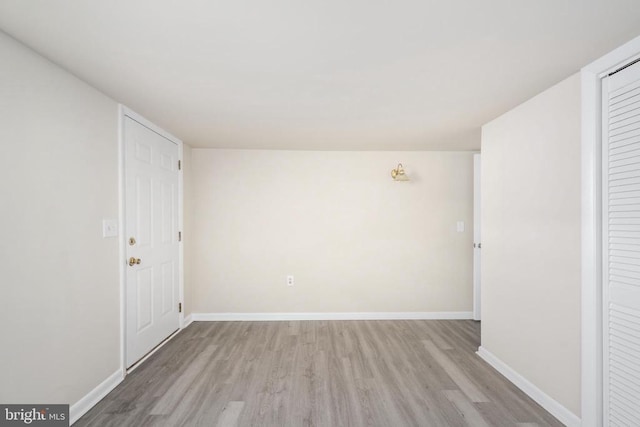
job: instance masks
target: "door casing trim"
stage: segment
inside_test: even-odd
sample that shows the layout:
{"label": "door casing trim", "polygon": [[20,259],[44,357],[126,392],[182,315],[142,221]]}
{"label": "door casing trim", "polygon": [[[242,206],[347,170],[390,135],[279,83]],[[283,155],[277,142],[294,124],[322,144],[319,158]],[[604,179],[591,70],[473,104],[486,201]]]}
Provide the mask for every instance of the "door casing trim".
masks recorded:
{"label": "door casing trim", "polygon": [[474,189],[473,202],[473,238],[474,242],[473,271],[473,319],[477,321],[481,321],[481,284],[481,248],[476,248],[476,244],[481,244],[481,190],[481,153],[473,153],[473,160]]}
{"label": "door casing trim", "polygon": [[[156,125],[144,117],[120,103],[118,109],[118,170],[119,202],[119,265],[120,287],[120,367],[123,377],[127,375],[126,360],[126,240],[125,232],[126,227],[125,156],[125,147],[124,122],[126,117],[130,118],[155,132],[174,143],[178,146],[178,153],[179,159],[183,165],[183,142],[179,139]],[[178,277],[178,300],[182,302],[183,310],[179,314],[179,326],[180,330],[184,328],[184,250],[183,240],[179,242]],[[178,230],[184,230],[183,221],[183,169],[178,172]],[[171,337],[175,336],[174,332]]]}

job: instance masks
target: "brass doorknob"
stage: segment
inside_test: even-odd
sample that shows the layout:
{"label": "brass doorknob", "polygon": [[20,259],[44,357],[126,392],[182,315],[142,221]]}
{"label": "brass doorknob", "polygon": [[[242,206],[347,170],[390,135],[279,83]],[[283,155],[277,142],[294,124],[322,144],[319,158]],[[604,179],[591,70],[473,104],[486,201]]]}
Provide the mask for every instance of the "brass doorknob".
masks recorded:
{"label": "brass doorknob", "polygon": [[132,257],[129,260],[129,266],[133,266],[134,265],[139,264],[141,263],[141,259]]}

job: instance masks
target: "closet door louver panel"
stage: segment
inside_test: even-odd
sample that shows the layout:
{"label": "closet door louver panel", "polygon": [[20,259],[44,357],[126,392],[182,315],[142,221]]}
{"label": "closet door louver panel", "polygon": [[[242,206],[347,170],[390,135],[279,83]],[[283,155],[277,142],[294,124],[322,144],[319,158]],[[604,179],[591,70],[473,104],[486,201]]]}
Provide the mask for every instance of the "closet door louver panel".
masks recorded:
{"label": "closet door louver panel", "polygon": [[603,216],[604,270],[603,293],[604,308],[603,317],[604,352],[603,357],[604,424],[610,426],[640,426],[640,63],[637,63],[603,80]]}

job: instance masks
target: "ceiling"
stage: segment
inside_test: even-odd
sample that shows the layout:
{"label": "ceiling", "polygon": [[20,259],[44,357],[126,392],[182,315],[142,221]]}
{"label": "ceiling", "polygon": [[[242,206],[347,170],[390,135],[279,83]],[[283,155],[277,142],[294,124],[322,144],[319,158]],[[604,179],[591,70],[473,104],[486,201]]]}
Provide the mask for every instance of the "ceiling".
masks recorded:
{"label": "ceiling", "polygon": [[640,34],[640,2],[636,0],[445,0],[232,0],[120,0],[98,1],[56,0],[1,0],[0,5],[0,26],[4,31],[87,82],[195,147],[331,150],[467,150],[480,148],[480,126],[579,70],[583,66]]}

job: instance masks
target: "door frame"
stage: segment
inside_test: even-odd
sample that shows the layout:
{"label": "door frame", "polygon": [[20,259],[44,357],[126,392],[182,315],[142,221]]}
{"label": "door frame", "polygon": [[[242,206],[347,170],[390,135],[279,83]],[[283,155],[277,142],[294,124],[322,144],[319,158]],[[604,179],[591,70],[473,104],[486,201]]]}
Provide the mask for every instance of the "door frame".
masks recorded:
{"label": "door frame", "polygon": [[[127,264],[126,260],[127,238],[125,234],[126,228],[126,217],[125,146],[125,135],[124,128],[125,118],[128,117],[164,137],[178,146],[178,158],[184,166],[183,155],[183,145],[182,141],[124,105],[118,104],[118,175],[119,197],[119,258],[120,292],[120,365],[123,376],[138,366],[148,357],[161,347],[161,345],[155,348],[128,371],[126,367],[126,274]],[[185,310],[184,299],[184,247],[183,240],[179,242],[178,277],[178,298],[182,305],[182,310],[179,314],[179,330],[184,329],[184,314]],[[183,170],[179,170],[178,177],[178,229],[183,232]],[[176,336],[174,332],[170,337]]]}
{"label": "door frame", "polygon": [[[474,243],[473,268],[473,320],[481,321],[481,229],[481,165],[481,153],[473,153],[473,174],[474,178],[473,211],[473,239]],[[479,248],[475,245],[480,245]]]}
{"label": "door frame", "polygon": [[581,290],[582,294],[581,345],[582,360],[581,377],[581,413],[582,425],[586,427],[603,425],[603,378],[602,283],[602,155],[602,78],[612,72],[640,57],[640,36],[632,40],[583,68],[581,72],[581,123],[582,137],[581,146],[582,186],[581,191],[582,197],[581,216],[582,230],[581,266],[582,279]]}

